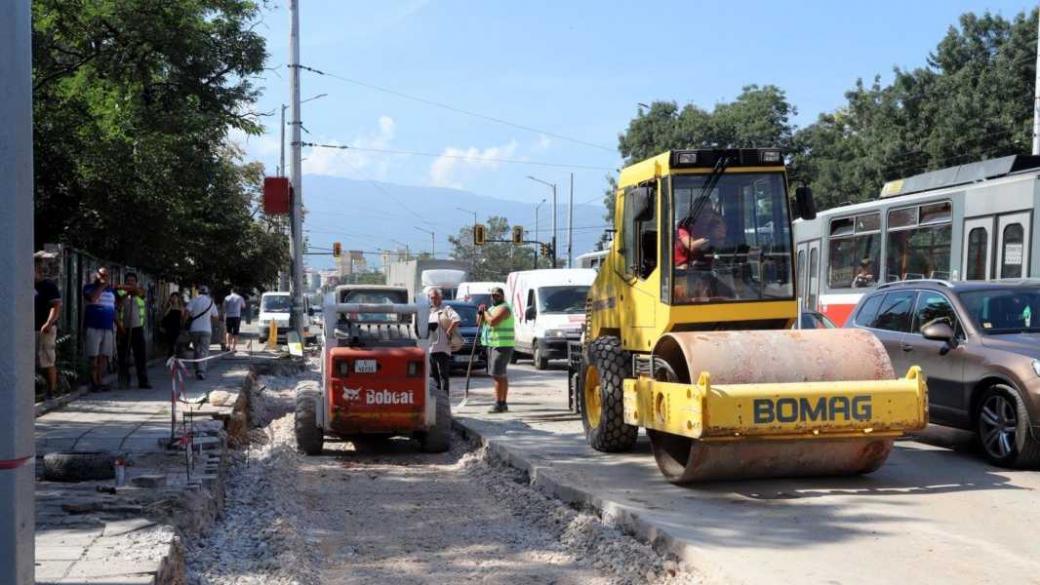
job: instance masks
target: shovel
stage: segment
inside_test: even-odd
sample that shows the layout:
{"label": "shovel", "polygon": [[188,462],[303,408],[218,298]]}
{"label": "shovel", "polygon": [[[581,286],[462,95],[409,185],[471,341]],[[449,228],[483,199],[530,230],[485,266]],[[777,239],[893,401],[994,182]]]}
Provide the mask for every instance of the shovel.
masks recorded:
{"label": "shovel", "polygon": [[463,400],[456,406],[454,408],[459,409],[463,407],[467,404],[469,393],[472,369],[476,348],[480,340],[480,331],[483,319],[482,315],[478,314],[477,321],[477,332],[474,339],[467,367],[466,380]]}

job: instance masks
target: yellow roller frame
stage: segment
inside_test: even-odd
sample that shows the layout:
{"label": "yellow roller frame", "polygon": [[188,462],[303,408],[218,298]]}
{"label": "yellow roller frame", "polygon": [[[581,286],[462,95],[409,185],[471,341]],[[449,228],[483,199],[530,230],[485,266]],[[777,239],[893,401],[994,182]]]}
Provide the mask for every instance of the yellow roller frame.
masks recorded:
{"label": "yellow roller frame", "polygon": [[927,394],[924,376],[918,366],[912,366],[903,379],[885,380],[711,385],[709,372],[702,372],[696,384],[661,382],[645,376],[624,380],[624,415],[625,423],[696,439],[716,441],[740,440],[745,438],[785,440],[813,438],[861,438],[867,436],[893,437],[908,431],[923,429],[927,424]]}

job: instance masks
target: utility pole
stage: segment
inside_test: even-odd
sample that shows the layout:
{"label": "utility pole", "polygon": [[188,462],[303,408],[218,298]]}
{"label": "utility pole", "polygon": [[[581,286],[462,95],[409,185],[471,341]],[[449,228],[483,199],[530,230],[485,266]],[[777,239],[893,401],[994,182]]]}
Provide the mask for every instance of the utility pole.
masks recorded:
{"label": "utility pole", "polygon": [[285,119],[285,113],[288,106],[282,103],[281,108],[280,141],[280,156],[277,176],[284,176],[286,168],[285,165],[285,128],[286,124]]}
{"label": "utility pole", "polygon": [[1038,12],[1038,26],[1037,55],[1034,88],[1034,115],[1033,128],[1032,155],[1040,155],[1040,12]]}
{"label": "utility pole", "polygon": [[0,354],[0,448],[0,560],[0,583],[22,585],[34,584],[34,450],[32,389],[34,385],[33,307],[31,282],[33,246],[33,193],[31,27],[31,1],[14,0],[5,4],[4,16],[0,20],[0,79],[4,79],[4,88],[0,93],[0,117],[6,122],[0,126],[0,180],[6,189],[6,208],[0,214],[0,270],[11,278],[6,287],[0,287],[0,320],[9,332],[7,350]]}
{"label": "utility pole", "polygon": [[573,213],[574,177],[573,172],[570,175],[569,211],[568,214],[568,245],[567,250],[568,260],[567,264],[568,268],[573,268]]}
{"label": "utility pole", "polygon": [[291,183],[293,191],[291,227],[292,280],[291,285],[292,309],[290,326],[296,331],[302,343],[303,337],[303,303],[302,296],[303,286],[302,187],[301,151],[300,86],[299,0],[289,0],[289,7],[291,24],[290,29],[290,74],[291,116]]}

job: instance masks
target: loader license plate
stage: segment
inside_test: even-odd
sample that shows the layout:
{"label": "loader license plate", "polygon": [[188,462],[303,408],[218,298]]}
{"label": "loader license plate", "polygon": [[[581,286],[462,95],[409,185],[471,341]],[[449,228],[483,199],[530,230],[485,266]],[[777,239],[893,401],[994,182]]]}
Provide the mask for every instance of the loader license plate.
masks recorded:
{"label": "loader license plate", "polygon": [[361,360],[356,360],[354,368],[355,373],[375,373],[377,370],[377,360],[363,359]]}

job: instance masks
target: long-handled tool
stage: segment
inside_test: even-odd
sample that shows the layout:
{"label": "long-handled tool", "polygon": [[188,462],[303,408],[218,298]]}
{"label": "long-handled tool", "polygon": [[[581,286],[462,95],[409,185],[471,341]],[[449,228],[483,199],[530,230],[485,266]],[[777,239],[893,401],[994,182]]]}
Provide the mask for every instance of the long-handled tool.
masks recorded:
{"label": "long-handled tool", "polygon": [[483,314],[478,314],[476,326],[477,330],[472,346],[467,368],[465,387],[463,400],[456,406],[454,408],[458,409],[464,407],[467,403],[469,395],[472,368],[477,346],[479,344],[481,335],[480,336],[483,318]]}

